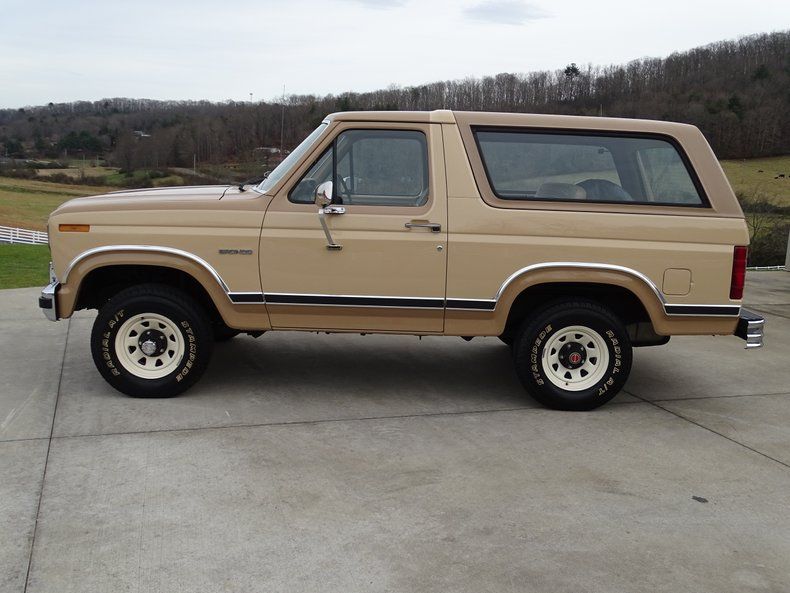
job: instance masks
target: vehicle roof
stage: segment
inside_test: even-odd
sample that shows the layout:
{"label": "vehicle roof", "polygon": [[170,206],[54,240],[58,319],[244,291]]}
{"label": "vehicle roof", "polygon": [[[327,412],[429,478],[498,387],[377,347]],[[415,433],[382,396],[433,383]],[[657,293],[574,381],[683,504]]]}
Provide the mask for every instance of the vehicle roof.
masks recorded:
{"label": "vehicle roof", "polygon": [[545,114],[436,110],[432,111],[369,111],[337,112],[326,117],[327,121],[375,121],[429,123],[457,123],[466,125],[515,126],[550,128],[585,129],[663,133],[675,136],[697,128],[687,124],[656,120]]}

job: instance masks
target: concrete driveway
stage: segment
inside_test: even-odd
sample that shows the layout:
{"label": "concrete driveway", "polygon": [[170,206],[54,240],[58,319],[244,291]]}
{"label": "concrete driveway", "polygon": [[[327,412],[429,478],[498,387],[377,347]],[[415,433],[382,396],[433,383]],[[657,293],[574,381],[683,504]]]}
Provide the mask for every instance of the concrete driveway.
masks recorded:
{"label": "concrete driveway", "polygon": [[218,346],[211,368],[195,389],[174,400],[129,399],[111,390],[93,368],[88,346],[91,315],[51,324],[35,309],[35,289],[0,291],[0,593],[237,592],[591,592],[788,591],[790,576],[790,272],[750,273],[746,302],[767,316],[767,347],[747,352],[738,338],[675,338],[665,347],[639,349],[625,394],[591,414],[542,410],[522,392],[510,364],[508,349],[495,340],[269,333],[256,340],[244,336]]}

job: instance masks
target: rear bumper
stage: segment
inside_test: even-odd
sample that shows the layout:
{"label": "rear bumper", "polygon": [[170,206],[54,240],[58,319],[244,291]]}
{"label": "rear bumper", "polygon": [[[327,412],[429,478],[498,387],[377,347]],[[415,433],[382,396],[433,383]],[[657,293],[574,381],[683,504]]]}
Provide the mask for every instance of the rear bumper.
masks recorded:
{"label": "rear bumper", "polygon": [[735,333],[735,335],[745,340],[746,344],[745,348],[758,348],[763,346],[764,327],[765,321],[763,317],[748,310],[741,308],[740,316]]}

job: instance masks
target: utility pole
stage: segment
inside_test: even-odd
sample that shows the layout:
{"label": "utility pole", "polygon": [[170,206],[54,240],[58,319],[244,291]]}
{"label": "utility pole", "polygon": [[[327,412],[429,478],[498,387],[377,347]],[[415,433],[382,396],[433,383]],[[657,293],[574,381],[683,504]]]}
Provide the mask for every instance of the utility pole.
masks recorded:
{"label": "utility pole", "polygon": [[284,83],[283,88],[282,100],[281,119],[281,127],[280,150],[280,160],[282,161],[284,157],[284,152],[283,154],[284,146],[284,122],[285,100],[285,91],[286,87]]}
{"label": "utility pole", "polygon": [[193,153],[193,174],[196,174],[196,154]]}

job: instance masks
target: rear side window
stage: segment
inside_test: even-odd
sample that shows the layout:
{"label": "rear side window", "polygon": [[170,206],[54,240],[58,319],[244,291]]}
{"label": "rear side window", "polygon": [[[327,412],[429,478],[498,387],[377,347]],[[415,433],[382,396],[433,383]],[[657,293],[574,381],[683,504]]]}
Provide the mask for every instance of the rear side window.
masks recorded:
{"label": "rear side window", "polygon": [[670,202],[678,198],[686,200],[700,199],[696,189],[677,151],[667,143],[663,145],[650,146],[640,149],[637,154],[645,185],[646,194],[660,202]]}
{"label": "rear side window", "polygon": [[575,134],[536,132],[519,130],[494,130],[476,129],[474,134],[491,188],[501,200],[543,200],[693,206],[703,206],[704,200],[683,158],[674,144],[661,138],[594,134]]}

